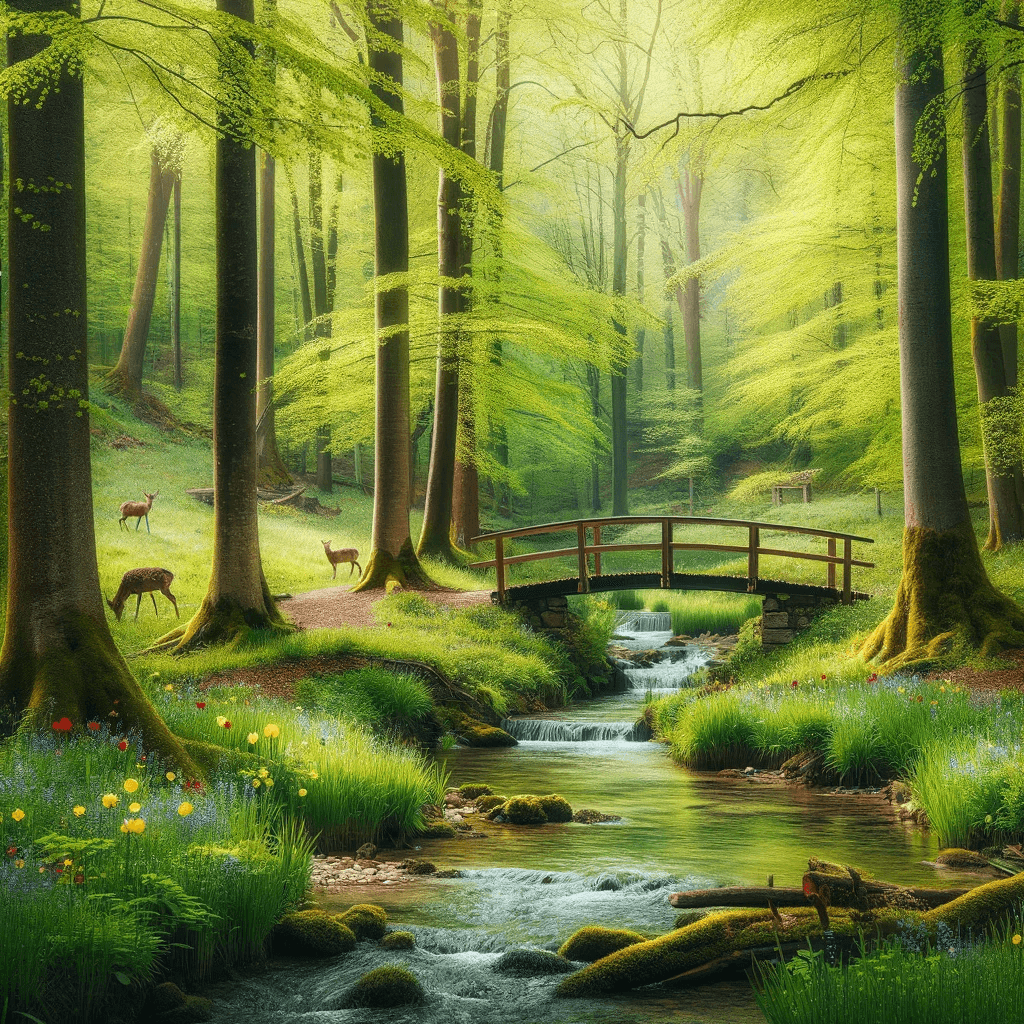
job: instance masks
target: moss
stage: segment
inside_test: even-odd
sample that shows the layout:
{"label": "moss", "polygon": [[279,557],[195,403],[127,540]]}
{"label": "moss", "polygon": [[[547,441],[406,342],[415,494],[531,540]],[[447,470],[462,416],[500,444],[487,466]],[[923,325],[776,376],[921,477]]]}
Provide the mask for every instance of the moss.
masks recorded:
{"label": "moss", "polygon": [[970,521],[944,532],[917,527],[905,527],[903,537],[903,572],[891,612],[864,643],[860,653],[867,659],[877,659],[888,672],[917,662],[940,662],[952,651],[978,651],[986,656],[1005,646],[1024,644],[1024,611],[990,584]]}
{"label": "moss", "polygon": [[523,795],[510,798],[504,805],[503,814],[512,824],[521,825],[534,825],[546,823],[547,817],[539,799],[533,796]]}
{"label": "moss", "polygon": [[389,950],[407,950],[415,947],[415,937],[411,932],[399,930],[389,932],[382,938],[380,943],[383,948]]}
{"label": "moss", "polygon": [[593,962],[630,945],[645,941],[644,936],[632,931],[594,926],[588,926],[577,930],[558,950],[558,955],[574,961]]}
{"label": "moss", "polygon": [[504,747],[518,745],[518,741],[506,731],[465,715],[454,715],[455,727],[458,734],[468,746],[485,748]]}
{"label": "moss", "polygon": [[386,911],[377,905],[367,904],[356,904],[343,913],[336,916],[336,920],[345,925],[354,933],[356,939],[378,941],[383,938],[386,932],[387,916]]}
{"label": "moss", "polygon": [[489,786],[482,784],[464,784],[457,789],[459,793],[465,800],[475,801],[478,797],[491,795],[493,791]]}
{"label": "moss", "polygon": [[497,795],[486,795],[477,799],[476,802],[479,811],[486,813],[500,807],[507,801],[508,797]]}
{"label": "moss", "polygon": [[1024,871],[1011,877],[998,880],[981,885],[949,903],[920,915],[926,925],[946,924],[978,932],[1018,911],[1024,896]]}
{"label": "moss", "polygon": [[702,910],[686,910],[681,912],[676,916],[673,927],[676,929],[680,929],[699,921],[707,916],[707,912]]}
{"label": "moss", "polygon": [[424,875],[436,873],[437,869],[435,865],[430,861],[417,859],[406,860],[403,865],[408,874],[415,875]]}
{"label": "moss", "polygon": [[573,821],[573,811],[571,806],[562,796],[554,795],[540,796],[538,800],[548,822],[563,823]]}
{"label": "moss", "polygon": [[316,958],[336,956],[355,949],[356,937],[352,929],[325,911],[315,909],[291,913],[284,916],[274,929],[272,939],[274,952],[279,955]]}
{"label": "moss", "polygon": [[447,822],[441,821],[437,821],[428,824],[420,831],[417,834],[419,838],[428,839],[451,838],[457,836],[457,831],[453,825]]}
{"label": "moss", "polygon": [[982,868],[990,866],[988,859],[975,851],[957,848],[949,848],[939,852],[935,859],[935,863],[949,867],[977,867]]}
{"label": "moss", "polygon": [[182,654],[206,647],[224,644],[239,645],[258,631],[262,636],[272,632],[285,633],[292,630],[280,614],[264,579],[260,605],[251,607],[243,606],[236,598],[222,594],[214,600],[207,594],[195,615],[189,622],[158,639],[147,651],[167,651]]}
{"label": "moss", "polygon": [[432,582],[422,567],[411,544],[411,540],[407,539],[402,546],[397,558],[382,549],[372,549],[363,572],[358,582],[351,588],[351,592],[367,590],[386,590],[389,583],[415,588]]}
{"label": "moss", "polygon": [[572,972],[573,967],[561,956],[544,950],[520,948],[506,950],[491,966],[496,973],[523,977]]}
{"label": "moss", "polygon": [[375,969],[362,976],[349,991],[345,1000],[347,1007],[386,1008],[422,1003],[424,999],[424,991],[419,981],[407,968],[400,966],[384,966]]}

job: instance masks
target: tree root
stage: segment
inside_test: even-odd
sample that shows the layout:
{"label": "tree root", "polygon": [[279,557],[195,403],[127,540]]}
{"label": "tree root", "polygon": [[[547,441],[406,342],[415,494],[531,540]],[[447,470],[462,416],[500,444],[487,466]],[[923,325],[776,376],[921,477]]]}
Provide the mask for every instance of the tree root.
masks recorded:
{"label": "tree root", "polygon": [[418,589],[432,585],[432,581],[423,569],[411,544],[411,540],[407,539],[396,558],[383,549],[373,549],[360,579],[350,592],[354,592],[388,588],[389,583],[409,589]]}

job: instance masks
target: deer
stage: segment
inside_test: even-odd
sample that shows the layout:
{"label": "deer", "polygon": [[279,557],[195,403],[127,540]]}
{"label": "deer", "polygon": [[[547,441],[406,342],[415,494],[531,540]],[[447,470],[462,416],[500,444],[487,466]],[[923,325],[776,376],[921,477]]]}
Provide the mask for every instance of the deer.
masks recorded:
{"label": "deer", "polygon": [[154,591],[159,591],[170,600],[174,608],[176,617],[180,618],[175,596],[170,592],[170,585],[174,578],[174,574],[165,568],[153,567],[130,569],[123,575],[118,589],[113,599],[106,602],[120,622],[126,600],[133,594],[137,596],[137,604],[134,618],[137,622],[142,593],[149,592],[154,606],[155,614],[159,616]]}
{"label": "deer", "polygon": [[331,540],[322,540],[326,556],[333,568],[332,579],[336,579],[337,568],[338,564],[350,563],[350,577],[354,570],[358,569],[361,575],[362,570],[357,560],[359,552],[353,548],[343,548],[331,550]]}
{"label": "deer", "polygon": [[150,532],[148,513],[152,507],[153,501],[159,492],[158,491],[151,493],[143,492],[147,500],[143,502],[128,501],[121,504],[120,509],[121,516],[118,526],[126,528],[126,518],[137,517],[136,531],[139,529],[143,516],[147,524],[147,532]]}

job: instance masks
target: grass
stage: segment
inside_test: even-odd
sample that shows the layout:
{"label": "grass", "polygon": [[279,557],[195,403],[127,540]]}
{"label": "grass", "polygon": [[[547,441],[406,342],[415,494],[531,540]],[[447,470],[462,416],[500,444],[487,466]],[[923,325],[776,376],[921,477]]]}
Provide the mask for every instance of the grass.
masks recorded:
{"label": "grass", "polygon": [[315,676],[298,681],[295,690],[296,699],[303,705],[384,733],[408,731],[434,713],[434,704],[430,691],[423,681],[411,675],[374,667],[370,667],[337,675]]}
{"label": "grass", "polygon": [[899,938],[886,941],[843,966],[828,966],[820,954],[804,954],[788,965],[766,965],[762,970],[763,989],[757,995],[757,1002],[769,1024],[983,1024],[1021,1020],[1024,1015],[1024,957],[1019,933],[1006,931],[974,945],[965,944],[955,936],[947,936],[934,948],[927,944],[920,952]]}
{"label": "grass", "polygon": [[699,635],[706,632],[721,635],[736,634],[744,622],[761,615],[761,599],[755,596],[708,592],[679,592],[652,590],[612,592],[604,596],[613,607],[622,610],[643,610],[671,613],[673,635]]}

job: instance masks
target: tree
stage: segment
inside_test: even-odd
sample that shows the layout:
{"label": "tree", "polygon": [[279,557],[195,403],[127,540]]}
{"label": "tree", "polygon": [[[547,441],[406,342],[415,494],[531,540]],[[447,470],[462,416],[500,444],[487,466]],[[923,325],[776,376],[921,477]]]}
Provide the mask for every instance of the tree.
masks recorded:
{"label": "tree", "polygon": [[[246,110],[219,105],[215,162],[217,315],[213,424],[214,485],[214,546],[212,571],[208,591],[195,617],[182,629],[176,630],[157,641],[157,647],[173,646],[176,651],[233,640],[251,630],[284,628],[263,574],[259,546],[256,483],[257,468],[256,435],[257,323],[258,310],[256,162]],[[244,96],[243,83],[253,64],[253,49],[250,43],[227,37],[221,47],[220,74]],[[251,23],[254,15],[253,0],[218,0],[217,11]]]}
{"label": "tree", "polygon": [[897,76],[895,114],[899,327],[905,515],[902,574],[892,611],[865,643],[861,653],[894,667],[937,655],[953,639],[987,650],[1000,641],[1024,641],[1024,613],[992,586],[982,564],[967,505],[962,473],[956,413],[949,285],[947,169],[943,126],[935,127],[930,168],[914,158],[919,125],[937,105],[944,91],[942,49],[933,36],[917,37],[910,0],[901,0],[897,42]]}
{"label": "tree", "polygon": [[64,24],[65,35],[48,65],[37,57],[51,42],[33,16],[77,16],[77,4],[24,0],[9,5],[8,65],[32,61],[32,69],[9,97],[9,243],[10,307],[8,341],[10,396],[8,411],[9,566],[5,634],[0,659],[0,704],[5,732],[16,726],[23,715],[43,729],[65,717],[80,728],[90,721],[110,722],[115,730],[139,729],[147,746],[195,778],[200,771],[151,706],[113,642],[105,616],[99,586],[92,502],[86,337],[85,168],[84,85],[77,63],[74,28]]}
{"label": "tree", "polygon": [[[385,150],[378,144],[372,156],[375,247],[375,350],[376,372],[375,415],[375,480],[373,526],[370,557],[354,591],[385,587],[390,579],[404,585],[426,582],[410,539],[409,511],[412,479],[409,471],[411,452],[409,376],[409,233],[407,184],[404,151]],[[369,0],[367,38],[369,67],[374,76],[372,88],[377,99],[396,114],[403,115],[403,23],[394,0]],[[372,114],[373,128],[379,132],[385,127],[380,114]]]}

